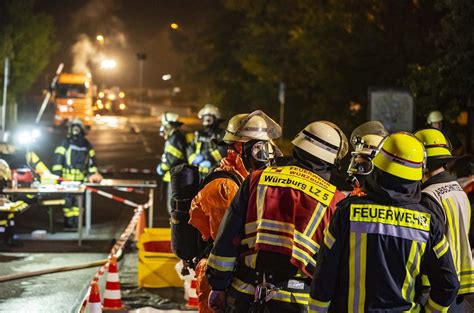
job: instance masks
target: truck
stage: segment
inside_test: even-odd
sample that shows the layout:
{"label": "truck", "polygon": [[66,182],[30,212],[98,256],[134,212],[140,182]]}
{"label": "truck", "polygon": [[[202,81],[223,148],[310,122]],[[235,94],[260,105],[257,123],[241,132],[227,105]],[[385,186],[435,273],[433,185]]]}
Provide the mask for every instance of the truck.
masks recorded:
{"label": "truck", "polygon": [[90,73],[60,73],[57,82],[54,87],[53,94],[53,100],[55,107],[54,123],[57,127],[67,122],[77,118],[83,122],[85,126],[90,128],[93,123],[93,118],[94,114],[93,109],[93,98],[94,94],[93,89],[92,78]]}

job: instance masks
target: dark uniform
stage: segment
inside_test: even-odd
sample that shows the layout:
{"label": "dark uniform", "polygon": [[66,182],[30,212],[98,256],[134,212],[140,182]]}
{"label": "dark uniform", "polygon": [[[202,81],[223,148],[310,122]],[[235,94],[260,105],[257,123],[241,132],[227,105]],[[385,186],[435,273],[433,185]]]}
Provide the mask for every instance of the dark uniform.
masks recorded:
{"label": "dark uniform", "polygon": [[226,146],[219,146],[214,143],[213,140],[222,140],[225,133],[225,131],[219,127],[218,123],[216,123],[211,126],[207,126],[201,130],[195,132],[193,141],[191,143],[188,147],[188,163],[198,166],[202,177],[206,176],[210,169],[217,164],[218,164],[221,159],[226,156],[227,150]]}
{"label": "dark uniform", "polygon": [[421,197],[419,182],[401,179],[383,172],[376,168],[366,181],[364,186],[365,196],[348,198],[340,203],[326,233],[323,245],[318,256],[316,269],[311,287],[310,312],[419,312],[420,308],[415,301],[419,291],[416,284],[421,272],[426,272],[432,284],[430,297],[425,307],[425,312],[445,312],[456,296],[459,284],[452,260],[449,244],[443,233],[443,227],[440,221],[425,207],[419,204]]}
{"label": "dark uniform", "polygon": [[[208,261],[208,278],[213,290],[227,290],[226,312],[248,312],[251,307],[256,313],[264,307],[271,312],[305,312],[307,307],[310,278],[315,266],[314,258],[322,241],[324,229],[334,212],[335,204],[345,196],[327,181],[329,174],[328,169],[306,168],[301,162],[295,161],[293,165],[266,169],[254,172],[246,179],[226,213],[218,233],[214,247]],[[279,289],[272,296],[271,300],[258,306],[254,302],[256,287],[264,281]]]}
{"label": "dark uniform", "polygon": [[186,162],[186,148],[187,144],[185,135],[178,129],[174,129],[165,142],[164,151],[161,158],[161,162],[157,168],[157,173],[163,176],[163,180],[167,185],[167,205],[168,213],[171,213],[171,189],[169,185],[171,176],[169,171],[174,167],[178,165]]}
{"label": "dark uniform", "polygon": [[[68,138],[59,146],[55,150],[55,162],[52,168],[53,174],[57,175],[68,181],[73,181],[84,182],[89,176],[98,172],[95,157],[95,152],[91,143],[82,135],[80,136],[72,136]],[[67,196],[65,199],[66,203],[63,209],[65,220],[65,225],[69,227],[76,227],[79,214],[79,210],[73,196]]]}

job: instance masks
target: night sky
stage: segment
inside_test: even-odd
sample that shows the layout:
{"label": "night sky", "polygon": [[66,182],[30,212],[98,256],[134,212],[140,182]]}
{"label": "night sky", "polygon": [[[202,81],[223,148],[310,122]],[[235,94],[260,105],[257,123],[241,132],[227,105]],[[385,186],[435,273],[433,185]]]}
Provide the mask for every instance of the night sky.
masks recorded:
{"label": "night sky", "polygon": [[115,58],[118,63],[118,67],[108,72],[100,69],[93,61],[87,62],[98,85],[117,85],[124,88],[138,86],[138,63],[136,57],[136,52],[145,52],[147,56],[144,73],[144,86],[151,88],[161,87],[165,83],[161,80],[162,74],[169,74],[176,75],[183,64],[181,55],[177,54],[174,50],[169,39],[170,23],[175,22],[180,25],[179,31],[186,31],[194,26],[195,16],[209,1],[175,0],[87,0],[39,0],[36,5],[36,11],[45,12],[53,17],[56,28],[56,37],[60,44],[57,51],[53,56],[48,67],[39,78],[35,87],[44,88],[45,82],[49,80],[60,62],[65,62],[65,71],[70,71],[73,66],[73,58],[71,50],[81,34],[87,35],[91,43],[97,47],[95,40],[97,34],[103,34],[106,39],[104,46],[99,48],[106,55]]}

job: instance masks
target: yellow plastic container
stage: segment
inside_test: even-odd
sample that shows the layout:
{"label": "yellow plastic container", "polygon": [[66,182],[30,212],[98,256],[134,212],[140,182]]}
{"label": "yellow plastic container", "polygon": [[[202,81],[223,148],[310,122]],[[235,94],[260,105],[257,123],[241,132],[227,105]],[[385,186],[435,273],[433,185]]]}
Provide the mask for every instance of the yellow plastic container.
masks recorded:
{"label": "yellow plastic container", "polygon": [[175,266],[180,260],[171,252],[171,233],[169,228],[145,228],[137,244],[139,250],[138,257],[138,287],[154,288],[177,287],[183,287],[183,282],[176,273]]}

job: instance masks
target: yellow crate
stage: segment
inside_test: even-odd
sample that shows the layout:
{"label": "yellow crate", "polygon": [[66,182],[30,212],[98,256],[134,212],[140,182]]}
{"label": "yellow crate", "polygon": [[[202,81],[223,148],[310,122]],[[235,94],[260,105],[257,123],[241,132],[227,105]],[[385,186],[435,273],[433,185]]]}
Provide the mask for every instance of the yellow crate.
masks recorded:
{"label": "yellow crate", "polygon": [[[183,282],[176,273],[175,266],[179,259],[171,252],[170,245],[166,244],[171,241],[171,233],[169,228],[145,228],[137,244],[139,250],[138,257],[138,286],[141,287],[153,288],[176,287],[183,287]],[[158,250],[158,252],[145,251],[148,249]]]}

